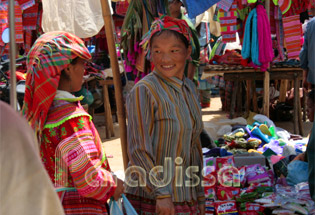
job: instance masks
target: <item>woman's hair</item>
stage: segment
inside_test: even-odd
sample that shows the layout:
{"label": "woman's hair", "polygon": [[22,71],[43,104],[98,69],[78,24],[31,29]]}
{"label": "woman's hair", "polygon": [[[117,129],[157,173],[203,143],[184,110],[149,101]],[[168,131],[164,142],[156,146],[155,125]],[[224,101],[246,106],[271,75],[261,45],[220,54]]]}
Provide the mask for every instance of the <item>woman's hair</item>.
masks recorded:
{"label": "woman's hair", "polygon": [[[65,69],[61,71],[60,79],[61,78],[66,80],[70,80],[70,79],[69,75],[65,72]],[[70,63],[70,64],[75,65],[77,62],[79,58],[80,57],[77,57],[73,59]]]}
{"label": "woman's hair", "polygon": [[314,105],[315,101],[315,89],[313,89],[307,94],[307,98],[311,100]]}
{"label": "woman's hair", "polygon": [[165,29],[165,30],[160,31],[156,33],[152,36],[150,40],[151,40],[150,44],[151,46],[153,42],[155,37],[159,36],[165,32],[165,33],[174,35],[176,38],[181,40],[184,44],[187,49],[189,46],[189,42],[184,35],[176,31],[172,30]]}

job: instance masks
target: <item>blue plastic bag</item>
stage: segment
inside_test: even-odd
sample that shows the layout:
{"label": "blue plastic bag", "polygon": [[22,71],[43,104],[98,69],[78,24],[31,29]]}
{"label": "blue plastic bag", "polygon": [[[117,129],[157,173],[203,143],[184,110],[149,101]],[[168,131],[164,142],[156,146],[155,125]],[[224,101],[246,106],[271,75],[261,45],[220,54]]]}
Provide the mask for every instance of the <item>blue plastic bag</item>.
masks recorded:
{"label": "blue plastic bag", "polygon": [[[125,212],[126,215],[138,215],[137,213],[127,198],[124,194],[122,194],[123,204],[123,205]],[[111,197],[109,204],[110,210],[110,214],[117,215],[124,215],[124,214],[119,206],[119,203],[112,198]]]}
{"label": "blue plastic bag", "polygon": [[288,184],[292,186],[293,186],[299,183],[308,181],[308,163],[303,161],[297,160],[290,162],[287,167],[288,174],[286,178]]}

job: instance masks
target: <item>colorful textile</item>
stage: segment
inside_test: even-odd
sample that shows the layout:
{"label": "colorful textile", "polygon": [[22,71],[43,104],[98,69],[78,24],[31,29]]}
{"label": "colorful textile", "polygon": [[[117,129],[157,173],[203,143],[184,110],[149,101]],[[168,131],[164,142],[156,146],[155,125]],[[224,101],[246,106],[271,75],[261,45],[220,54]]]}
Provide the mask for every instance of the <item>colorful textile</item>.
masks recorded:
{"label": "colorful textile", "polygon": [[25,10],[24,9],[23,16],[23,29],[26,30],[36,30],[37,23],[38,11],[39,4],[37,3],[31,7]]}
{"label": "colorful textile", "polygon": [[30,30],[25,30],[25,34],[24,36],[25,40],[24,49],[25,47],[25,52],[27,53],[29,52],[31,48],[32,38],[32,31]]}
{"label": "colorful textile", "polygon": [[288,59],[297,59],[299,56],[300,51],[301,47],[302,27],[300,21],[300,17],[299,15],[296,15],[292,16],[283,18],[284,35],[285,37],[286,47],[288,55]]}
{"label": "colorful textile", "polygon": [[146,49],[147,53],[150,46],[150,41],[152,37],[155,33],[160,32],[164,30],[170,30],[178,32],[184,36],[191,45],[194,45],[190,42],[193,41],[191,31],[186,21],[185,20],[173,18],[169,16],[163,15],[160,17],[155,19],[155,20],[152,24],[149,31],[144,35],[140,44],[141,45]]}
{"label": "colorful textile", "polygon": [[[23,33],[22,16],[22,10],[18,2],[19,1],[15,1],[15,33],[16,43],[24,43]],[[0,2],[0,20],[1,24],[0,35],[1,35],[4,29],[9,27],[9,15],[8,11],[9,3],[8,1],[4,1]],[[0,45],[3,46],[4,44],[1,38],[0,39]]]}
{"label": "colorful textile", "polygon": [[[146,215],[156,215],[155,211],[156,205],[156,201],[154,200],[141,197],[129,194],[126,194],[126,196],[139,215],[145,214]],[[198,214],[199,214],[199,211],[197,202],[187,202],[181,203],[183,202],[178,203],[174,202],[175,214],[185,215]]]}
{"label": "colorful textile", "polygon": [[234,0],[222,0],[218,2],[217,5],[218,8],[223,10],[227,12],[229,11],[232,5],[233,1]]}
{"label": "colorful textile", "polygon": [[[170,182],[162,186],[163,180],[163,173],[152,171],[154,167],[161,165],[167,164],[165,158],[169,158],[172,163],[170,168],[172,168],[175,159],[180,162],[184,170],[191,166],[199,166],[195,173],[201,180],[202,176],[201,170],[203,165],[200,138],[200,134],[203,128],[200,106],[198,99],[197,90],[193,82],[187,78],[181,80],[175,77],[167,78],[155,70],[137,83],[129,94],[126,104],[128,115],[128,126],[127,131],[128,135],[128,152],[131,166],[135,165],[143,169],[145,176],[140,177],[146,181],[146,186],[127,186],[126,193],[153,200],[158,196],[170,196],[174,202],[182,203],[196,201],[200,204],[204,203],[205,197],[203,188],[200,183],[195,186],[187,186],[187,182],[192,180],[187,174],[183,173],[183,176],[179,176],[183,182],[181,186],[177,186],[174,174],[175,170],[170,169]],[[139,180],[140,175],[136,174],[133,180]]]}
{"label": "colorful textile", "polygon": [[279,0],[278,3],[280,9],[283,15],[284,14],[290,9],[292,2],[292,0]]}
{"label": "colorful textile", "polygon": [[251,58],[252,62],[256,65],[262,65],[259,61],[259,45],[258,40],[257,21],[257,12],[255,7],[249,14],[245,25],[245,30],[243,44],[242,53],[242,57],[245,59]]}
{"label": "colorful textile", "polygon": [[274,55],[274,53],[272,45],[272,40],[271,36],[269,20],[265,9],[262,5],[258,4],[256,8],[257,14],[257,29],[258,33],[259,53],[259,61],[261,64],[261,71],[266,71],[268,67],[270,62],[272,62]]}
{"label": "colorful textile", "polygon": [[[282,12],[284,17],[287,17],[295,15],[301,15],[299,14],[307,10],[308,7],[310,2],[312,1],[308,0],[291,0],[291,5],[287,11],[288,12],[284,13]],[[288,0],[281,0],[281,1],[288,2]],[[283,8],[286,8],[288,6],[283,6]],[[279,5],[280,5],[280,0],[279,1]]]}
{"label": "colorful textile", "polygon": [[225,42],[234,42],[236,41],[237,23],[237,17],[233,16],[229,17],[220,17],[221,33],[222,37],[222,41]]}
{"label": "colorful textile", "polygon": [[61,71],[66,68],[70,64],[72,60],[78,57],[87,60],[91,58],[91,55],[81,39],[72,34],[60,31],[58,32],[51,32],[44,34],[36,40],[27,57],[27,70],[26,87],[24,99],[23,113],[32,127],[38,135],[39,138],[44,125],[49,108],[56,94],[59,82]]}
{"label": "colorful textile", "polygon": [[22,10],[24,11],[33,6],[34,4],[35,6],[35,0],[17,0],[19,4],[20,5]]}
{"label": "colorful textile", "polygon": [[237,19],[239,16],[238,12],[237,11],[237,1],[232,1],[232,4],[229,11],[227,13],[225,10],[221,9],[219,9],[219,11],[218,15],[221,27],[221,31],[222,39],[223,42],[235,42],[236,40],[236,32],[240,29],[240,25],[238,25]]}
{"label": "colorful textile", "polygon": [[276,6],[275,9],[275,15],[276,27],[277,43],[278,47],[277,47],[279,55],[279,57],[280,61],[284,61],[285,57],[284,50],[284,32],[283,27],[282,14],[278,6]]}
{"label": "colorful textile", "polygon": [[113,177],[110,172],[110,168],[103,149],[101,140],[89,114],[86,113],[79,102],[70,102],[69,99],[63,99],[56,96],[50,107],[45,125],[42,133],[43,137],[40,146],[40,152],[43,163],[61,199],[66,214],[107,214],[106,201],[113,195],[116,186]]}

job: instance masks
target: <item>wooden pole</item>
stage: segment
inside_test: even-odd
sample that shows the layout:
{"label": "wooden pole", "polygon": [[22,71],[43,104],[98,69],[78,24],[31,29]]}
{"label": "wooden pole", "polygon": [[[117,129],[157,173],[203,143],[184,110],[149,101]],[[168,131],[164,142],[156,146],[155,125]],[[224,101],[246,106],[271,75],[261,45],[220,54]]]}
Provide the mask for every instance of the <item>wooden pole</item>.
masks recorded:
{"label": "wooden pole", "polygon": [[264,92],[263,107],[264,115],[268,117],[269,119],[269,102],[270,104],[269,98],[270,100],[269,96],[269,92],[270,78],[270,74],[268,70],[264,72]]}
{"label": "wooden pole", "polygon": [[10,62],[9,66],[10,70],[10,103],[11,107],[15,110],[17,110],[17,104],[16,85],[16,74],[15,76],[16,70],[16,50],[15,31],[15,1],[9,1],[9,19],[10,43],[9,52]]}
{"label": "wooden pole", "polygon": [[119,69],[115,43],[114,36],[113,25],[111,13],[108,0],[101,0],[102,10],[104,20],[106,37],[110,58],[111,65],[113,73],[114,85],[115,93],[115,97],[117,109],[118,120],[120,132],[121,145],[122,153],[123,157],[124,169],[126,169],[128,164],[127,143],[126,117],[124,104],[122,92],[122,87],[120,73]]}

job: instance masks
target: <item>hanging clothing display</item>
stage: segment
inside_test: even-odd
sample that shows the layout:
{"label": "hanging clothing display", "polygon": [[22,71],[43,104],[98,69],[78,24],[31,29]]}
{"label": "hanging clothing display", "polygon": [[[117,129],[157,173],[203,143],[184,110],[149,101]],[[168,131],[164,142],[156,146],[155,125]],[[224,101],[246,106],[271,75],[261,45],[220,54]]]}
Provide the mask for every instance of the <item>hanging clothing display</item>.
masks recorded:
{"label": "hanging clothing display", "polygon": [[64,31],[72,33],[76,35],[81,38],[85,38],[95,36],[100,30],[104,25],[101,3],[100,1],[80,0],[42,0],[43,10],[42,23],[42,27],[44,32],[55,31]]}
{"label": "hanging clothing display", "polygon": [[237,1],[234,1],[231,6],[228,12],[227,12],[223,9],[219,9],[219,13],[218,14],[221,26],[221,30],[222,40],[224,42],[235,42],[236,40],[236,33],[239,28],[240,30],[240,26],[237,25],[238,12],[237,11]]}
{"label": "hanging clothing display", "polygon": [[[24,43],[23,31],[22,18],[22,10],[18,1],[15,1],[15,26],[16,32],[15,30],[16,43]],[[8,15],[9,15],[8,11],[9,3],[8,1],[4,1],[0,2],[0,22],[1,20],[0,27],[0,33],[1,35],[4,29],[9,27],[9,19]],[[4,46],[4,44],[1,38],[0,39],[0,46]]]}
{"label": "hanging clothing display", "polygon": [[256,8],[257,14],[257,29],[258,33],[259,51],[259,61],[262,65],[261,66],[261,71],[266,71],[268,67],[274,56],[272,45],[272,42],[270,28],[269,20],[265,9],[261,4],[258,4]]}
{"label": "hanging clothing display", "polygon": [[245,59],[251,58],[252,62],[256,65],[262,65],[259,61],[259,48],[257,26],[257,12],[255,7],[249,14],[245,25],[245,30],[243,43],[242,52],[242,57]]}
{"label": "hanging clothing display", "polygon": [[293,15],[295,16],[285,17],[283,19],[284,35],[285,37],[286,47],[288,55],[288,59],[298,59],[301,48],[302,26],[301,28],[300,17],[299,15]]}
{"label": "hanging clothing display", "polygon": [[38,11],[39,4],[37,3],[31,7],[23,11],[23,30],[36,30],[37,23]]}

